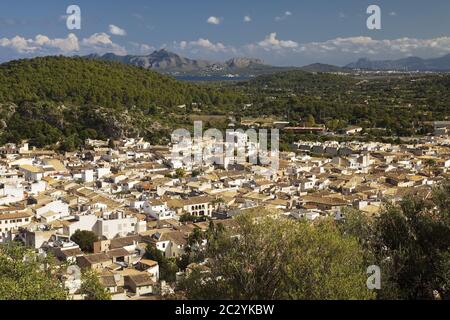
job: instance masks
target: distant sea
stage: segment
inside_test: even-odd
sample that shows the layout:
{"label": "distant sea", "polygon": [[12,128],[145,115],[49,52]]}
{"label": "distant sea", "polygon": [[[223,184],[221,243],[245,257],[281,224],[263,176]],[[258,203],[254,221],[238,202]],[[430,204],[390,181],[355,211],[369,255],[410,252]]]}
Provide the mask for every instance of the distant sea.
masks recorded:
{"label": "distant sea", "polygon": [[251,79],[253,78],[248,76],[236,77],[215,76],[175,76],[176,79],[182,81],[197,81],[201,82],[208,81],[242,81]]}

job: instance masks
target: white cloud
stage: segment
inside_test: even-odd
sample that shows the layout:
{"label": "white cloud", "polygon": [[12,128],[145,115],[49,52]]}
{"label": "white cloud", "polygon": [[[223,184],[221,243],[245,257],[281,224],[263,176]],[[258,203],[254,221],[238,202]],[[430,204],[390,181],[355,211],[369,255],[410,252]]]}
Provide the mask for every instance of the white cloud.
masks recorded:
{"label": "white cloud", "polygon": [[247,23],[251,22],[252,20],[252,18],[251,17],[247,15],[248,16],[244,16],[243,21]]}
{"label": "white cloud", "polygon": [[144,52],[147,51],[147,52],[152,51],[154,51],[154,47],[151,46],[146,44],[141,44],[140,46],[140,50]]}
{"label": "white cloud", "polygon": [[[219,59],[227,59],[234,56],[251,56],[271,61],[271,63],[290,64],[302,64],[306,62],[318,62],[340,64],[348,63],[362,57],[367,57],[371,59],[396,59],[411,56],[416,56],[425,58],[438,57],[450,53],[450,36],[439,37],[430,39],[404,38],[380,40],[365,36],[347,37],[341,37],[319,42],[310,42],[300,43],[293,40],[278,38],[278,33],[272,32],[261,41],[236,47],[231,44],[226,44],[220,41],[215,42],[205,38],[192,41],[187,40],[173,43],[172,49],[182,51],[186,56],[189,52],[198,58]],[[0,48],[15,52],[20,56],[30,57],[39,55],[72,54],[83,55],[93,53],[103,54],[109,52],[121,55],[127,54],[129,49],[131,54],[147,54],[156,49],[148,44],[127,42],[127,48],[114,42],[111,35],[107,33],[95,33],[88,37],[79,39],[75,34],[71,33],[65,37],[55,38],[45,35],[39,34],[33,38],[27,38],[19,35],[9,38],[0,36]]]}
{"label": "white cloud", "polygon": [[40,46],[57,49],[63,52],[70,52],[79,51],[80,48],[78,39],[76,35],[72,33],[65,38],[61,39],[57,38],[53,39],[48,38],[47,36],[41,35],[36,36],[36,43]]}
{"label": "white cloud", "polygon": [[284,65],[301,65],[318,62],[342,65],[355,61],[360,58],[366,57],[375,60],[383,60],[398,59],[413,56],[428,58],[440,57],[450,53],[450,36],[430,39],[404,38],[379,40],[364,36],[341,38],[337,38],[320,42],[309,42],[301,43],[290,40],[284,40],[278,39],[277,33],[271,33],[262,41],[246,45],[238,48],[239,55],[251,56],[264,59],[272,63]]}
{"label": "white cloud", "polygon": [[140,54],[145,55],[149,54],[154,51],[155,51],[155,47],[151,46],[153,45],[138,43],[134,42],[130,42],[133,48],[133,54]]}
{"label": "white cloud", "polygon": [[349,53],[357,55],[377,55],[389,57],[390,56],[401,56],[416,55],[421,56],[442,55],[450,52],[450,37],[443,37],[432,39],[401,38],[390,40],[376,40],[369,37],[361,37],[338,38],[322,42],[315,42],[303,44],[298,48],[298,52],[319,53],[327,53],[332,52]]}
{"label": "white cloud", "polygon": [[187,48],[188,44],[188,42],[186,41],[181,41],[179,45],[180,48],[184,50],[185,49]]}
{"label": "white cloud", "polygon": [[288,19],[291,15],[292,17],[292,12],[288,11],[286,11],[283,15],[275,17],[275,21],[282,21]]}
{"label": "white cloud", "polygon": [[212,16],[207,19],[207,23],[215,25],[218,25],[222,23],[223,19],[218,17]]}
{"label": "white cloud", "polygon": [[293,40],[278,38],[278,33],[272,32],[261,41],[237,47],[219,42],[214,42],[204,38],[193,41],[183,41],[174,43],[173,49],[195,54],[199,59],[206,56],[216,58],[236,56],[252,56],[269,60],[274,60],[278,56],[281,62],[286,61],[311,61],[329,63],[347,63],[362,57],[368,57],[372,59],[396,59],[409,56],[417,56],[427,58],[441,56],[450,53],[450,37],[444,37],[428,39],[403,38],[388,40],[377,40],[370,37],[362,36],[342,38],[341,37],[325,41],[300,43]]}
{"label": "white cloud", "polygon": [[[33,38],[28,38],[18,35],[11,38],[0,38],[0,49],[4,48],[17,53],[21,56],[28,56],[49,55],[61,54],[72,55],[70,54],[84,55],[94,53],[102,54],[111,52],[120,55],[124,55],[128,54],[127,48],[114,42],[111,35],[103,32],[93,34],[88,37],[80,39],[73,33],[68,34],[66,38],[52,38],[46,35],[39,34]],[[144,43],[128,42],[127,45],[133,54],[148,54],[155,50],[155,47]],[[216,51],[224,50],[225,46],[220,43],[215,44],[209,43],[201,38],[196,44]]]}
{"label": "white cloud", "polygon": [[258,43],[258,46],[265,49],[266,50],[276,50],[288,48],[289,49],[296,48],[298,47],[298,43],[294,41],[290,40],[281,40],[277,39],[277,33],[274,32],[269,35],[262,41]]}
{"label": "white cloud", "polygon": [[22,37],[18,36],[15,37],[11,39],[5,38],[1,38],[0,41],[0,46],[3,47],[7,48],[11,48],[19,52],[20,53],[25,53],[32,52],[36,50],[36,47],[32,47],[30,43],[34,40],[28,40]]}
{"label": "white cloud", "polygon": [[125,30],[119,27],[112,24],[110,25],[109,26],[109,32],[113,35],[122,36],[126,36],[127,34]]}
{"label": "white cloud", "polygon": [[200,38],[198,40],[192,41],[182,41],[178,43],[176,41],[174,44],[174,48],[179,50],[188,51],[195,54],[202,53],[208,56],[210,53],[219,54],[217,53],[224,54],[237,54],[237,49],[232,46],[227,46],[220,42],[214,43],[208,39]]}
{"label": "white cloud", "polygon": [[111,40],[111,36],[105,33],[96,33],[87,38],[83,39],[82,44],[87,48],[98,53],[104,53],[111,52],[120,55],[127,55],[127,50],[123,47],[115,43]]}
{"label": "white cloud", "polygon": [[391,16],[397,16],[397,13],[393,11],[388,14]]}
{"label": "white cloud", "polygon": [[38,35],[33,39],[26,39],[20,36],[16,36],[10,39],[6,38],[0,38],[0,47],[10,48],[22,54],[28,54],[37,52],[42,51],[46,52],[52,50],[52,49],[62,53],[67,53],[77,51],[80,49],[78,38],[72,33],[65,38],[59,38],[51,39],[44,35]]}
{"label": "white cloud", "polygon": [[109,35],[105,33],[96,33],[87,38],[83,39],[83,44],[88,46],[105,45],[110,45],[113,43],[111,39],[110,35]]}
{"label": "white cloud", "polygon": [[226,49],[225,45],[219,42],[218,43],[214,43],[207,39],[205,39],[201,38],[196,41],[192,41],[188,44],[192,47],[199,47],[208,50],[217,52],[221,51],[225,51]]}

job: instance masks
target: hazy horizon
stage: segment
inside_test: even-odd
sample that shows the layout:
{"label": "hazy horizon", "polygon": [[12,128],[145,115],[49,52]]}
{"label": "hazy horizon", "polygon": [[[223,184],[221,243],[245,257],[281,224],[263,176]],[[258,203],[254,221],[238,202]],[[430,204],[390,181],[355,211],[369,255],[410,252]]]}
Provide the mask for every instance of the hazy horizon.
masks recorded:
{"label": "hazy horizon", "polygon": [[[94,2],[82,0],[75,2],[50,0],[33,3],[23,0],[18,0],[11,4],[0,4],[0,62],[30,57],[52,55],[82,56],[94,53],[101,54],[110,52],[120,55],[147,55],[156,50],[163,48],[188,58],[215,61],[224,61],[234,57],[245,57],[263,59],[267,64],[282,66],[302,66],[314,63],[320,63],[343,66],[362,58],[373,60],[391,60],[414,56],[424,58],[439,57],[450,53],[450,21],[445,14],[450,11],[450,2],[443,0],[435,0],[432,5],[416,0],[411,1],[401,0],[395,2],[384,0],[375,1],[345,0],[333,2],[281,0],[274,3],[262,3],[257,0],[217,2],[213,3],[201,0],[190,3],[178,0],[167,4],[156,1],[132,0],[122,3],[110,3],[102,0]],[[369,30],[366,23],[370,15],[366,11],[371,4],[377,4],[381,10],[381,30]],[[66,24],[68,18],[67,7],[74,4],[80,7],[81,29],[69,30]]]}

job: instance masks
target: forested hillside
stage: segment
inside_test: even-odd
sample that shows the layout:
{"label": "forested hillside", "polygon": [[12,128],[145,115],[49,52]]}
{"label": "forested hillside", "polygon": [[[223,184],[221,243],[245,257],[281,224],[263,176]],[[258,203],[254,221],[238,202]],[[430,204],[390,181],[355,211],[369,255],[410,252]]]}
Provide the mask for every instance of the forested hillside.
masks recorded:
{"label": "forested hillside", "polygon": [[235,97],[231,97],[224,94],[218,94],[215,90],[182,82],[155,72],[151,72],[138,68],[118,63],[97,61],[78,58],[54,57],[47,57],[28,60],[14,61],[0,66],[0,101],[18,103],[48,101],[78,104],[97,104],[107,107],[132,107],[147,108],[152,105],[168,107],[194,102],[198,103],[222,105],[232,102]]}
{"label": "forested hillside", "polygon": [[359,75],[355,74],[347,75],[293,71],[258,77],[244,82],[196,84],[178,81],[170,77],[140,68],[115,62],[107,62],[80,58],[47,57],[9,62],[0,66],[0,144],[28,139],[37,147],[50,146],[65,151],[81,146],[86,138],[117,138],[125,136],[142,136],[154,143],[166,142],[173,127],[191,127],[193,119],[203,119],[206,125],[225,129],[231,116],[238,120],[243,117],[270,117],[274,119],[287,121],[292,125],[326,125],[328,129],[335,131],[350,125],[359,125],[366,129],[369,138],[373,136],[406,136],[431,133],[430,121],[450,119],[450,76],[445,74]]}
{"label": "forested hillside", "polygon": [[215,109],[224,109],[242,102],[242,95],[228,89],[224,90],[182,82],[154,72],[118,63],[97,61],[79,58],[47,57],[9,62],[0,66],[0,142],[13,141],[30,138],[33,145],[44,146],[67,140],[67,150],[79,145],[86,138],[115,138],[125,135],[137,135],[146,136],[150,140],[159,138],[164,130],[168,130],[174,124],[175,118],[169,115],[184,112],[178,105],[187,105],[184,110],[194,104],[209,112]]}
{"label": "forested hillside", "polygon": [[365,128],[381,128],[386,129],[385,134],[404,136],[427,133],[426,121],[444,120],[450,117],[450,75],[446,74],[358,75],[340,75],[320,73],[309,73],[301,71],[293,71],[266,76],[262,76],[248,82],[243,82],[238,85],[254,102],[254,106],[244,111],[243,116],[256,116],[267,115],[281,117],[293,124],[299,124],[312,117],[316,123],[324,124],[332,130],[350,125],[359,125]]}

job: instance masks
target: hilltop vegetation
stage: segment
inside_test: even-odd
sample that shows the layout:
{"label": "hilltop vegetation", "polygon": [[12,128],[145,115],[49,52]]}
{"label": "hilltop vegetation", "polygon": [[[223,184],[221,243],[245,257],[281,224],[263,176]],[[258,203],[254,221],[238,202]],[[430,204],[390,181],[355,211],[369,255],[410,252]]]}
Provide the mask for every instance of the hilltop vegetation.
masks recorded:
{"label": "hilltop vegetation", "polygon": [[177,81],[173,78],[139,68],[113,62],[97,61],[79,58],[53,57],[46,57],[27,60],[14,61],[0,66],[0,142],[30,139],[33,145],[42,146],[63,142],[67,149],[72,149],[86,138],[117,138],[124,135],[140,135],[156,141],[173,125],[175,117],[170,116],[184,111],[176,106],[186,105],[185,110],[195,105],[204,108],[206,112],[211,112],[215,109],[226,109],[242,102],[242,96],[232,90],[224,90]]}
{"label": "hilltop vegetation", "polygon": [[430,132],[423,122],[437,120],[443,120],[450,116],[450,76],[446,74],[419,75],[366,76],[323,74],[316,74],[299,71],[293,71],[260,77],[248,82],[238,84],[256,104],[244,111],[242,116],[277,116],[295,124],[300,124],[309,117],[313,118],[316,123],[325,124],[332,129],[353,125],[359,125],[365,128],[380,128],[387,129],[387,134],[406,136]]}
{"label": "hilltop vegetation", "polygon": [[[194,264],[186,279],[181,282],[180,289],[184,291],[188,299],[201,300],[210,299],[261,300],[284,299],[331,300],[340,299],[419,300],[450,300],[450,197],[450,184],[445,182],[435,189],[430,200],[417,196],[407,197],[397,204],[384,204],[380,215],[370,216],[354,209],[346,209],[344,213],[345,219],[336,222],[331,218],[318,219],[311,223],[280,218],[274,219],[274,212],[258,208],[236,217],[232,228],[226,229],[213,223],[205,234],[207,245],[203,253],[192,250],[188,254],[189,261],[198,262],[208,257],[207,263],[202,265]],[[381,274],[381,290],[371,291],[367,289],[368,275],[366,271],[368,266],[379,266]]]}
{"label": "hilltop vegetation", "polygon": [[89,60],[80,58],[52,57],[46,57],[27,60],[14,61],[0,66],[0,101],[18,103],[48,101],[82,105],[89,104],[96,104],[111,108],[125,107],[129,108],[135,106],[142,109],[148,108],[153,105],[168,107],[195,102],[207,104],[213,103],[219,105],[229,103],[230,97],[218,93],[213,89],[193,85],[156,73],[118,63]]}
{"label": "hilltop vegetation", "polygon": [[362,300],[375,299],[375,294],[367,289],[364,259],[364,253],[356,238],[343,236],[330,220],[313,225],[302,222],[284,219],[273,219],[274,212],[258,208],[239,216],[234,220],[236,228],[221,231],[219,227],[210,229],[206,254],[208,260],[206,267],[210,268],[211,273],[202,273],[199,269],[194,267],[192,272],[180,286],[190,300],[230,299],[235,300],[332,300],[338,299],[349,300],[355,299]]}
{"label": "hilltop vegetation", "polygon": [[[399,136],[431,133],[430,121],[448,119],[450,115],[450,76],[445,74],[425,75],[404,75],[360,76],[356,74],[342,75],[301,71],[292,71],[262,76],[245,82],[196,84],[179,81],[155,72],[117,62],[107,62],[90,59],[59,57],[47,57],[28,60],[20,60],[0,65],[0,144],[28,139],[37,147],[51,146],[62,151],[73,150],[81,145],[86,138],[106,139],[127,136],[141,136],[153,143],[166,142],[173,128],[180,127],[190,128],[194,119],[207,119],[204,127],[226,128],[231,116],[239,120],[243,117],[267,117],[287,121],[292,125],[323,124],[333,131],[351,125],[363,126],[370,135]],[[297,138],[282,136],[286,145]]]}

